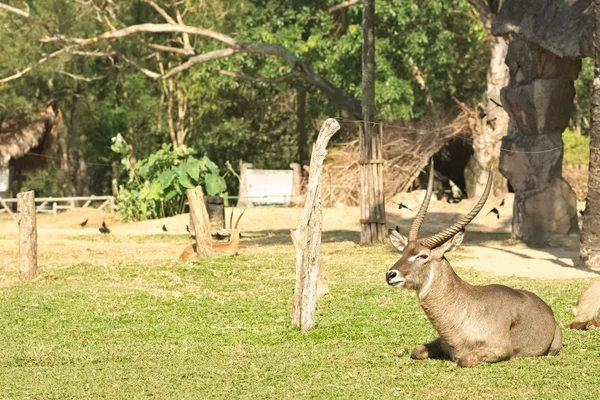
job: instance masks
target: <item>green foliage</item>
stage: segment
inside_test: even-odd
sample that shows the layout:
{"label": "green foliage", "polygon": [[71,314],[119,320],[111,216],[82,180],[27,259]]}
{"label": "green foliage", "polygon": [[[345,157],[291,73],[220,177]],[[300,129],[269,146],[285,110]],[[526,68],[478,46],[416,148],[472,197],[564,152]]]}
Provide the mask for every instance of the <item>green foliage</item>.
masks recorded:
{"label": "green foliage", "polygon": [[588,165],[589,163],[589,145],[590,141],[588,136],[579,135],[571,129],[566,129],[562,136],[564,144],[564,152],[563,159],[565,164]]}
{"label": "green foliage", "polygon": [[129,148],[123,137],[119,135],[113,139],[112,150],[122,156],[122,162],[129,174],[129,178],[126,184],[120,186],[118,199],[120,217],[125,220],[144,220],[172,216],[183,212],[186,199],[186,190],[201,185],[208,196],[218,195],[226,190],[225,180],[220,174],[218,166],[205,156],[199,159],[193,156],[195,151],[185,146],[171,151],[171,145],[164,144],[162,148],[145,159],[138,161],[133,168],[130,163]]}
{"label": "green foliage", "polygon": [[[486,67],[489,59],[484,28],[467,0],[428,1],[398,0],[378,0],[376,14],[376,98],[378,118],[390,120],[419,118],[427,114],[445,115],[456,111],[452,95],[466,102],[480,98],[484,92]],[[243,54],[198,65],[173,78],[177,88],[182,87],[189,97],[184,125],[189,131],[186,144],[211,158],[223,170],[228,159],[235,166],[242,160],[264,168],[285,168],[297,159],[296,88],[303,87],[308,91],[306,118],[310,145],[323,118],[345,113],[322,93],[300,79],[272,84],[220,76],[219,70],[238,71],[257,77],[274,77],[288,73],[291,67],[277,57],[252,54]],[[69,100],[76,91],[83,111],[79,114],[80,140],[84,148],[93,193],[102,194],[111,191],[111,165],[116,155],[108,150],[111,138],[122,132],[137,159],[144,159],[170,141],[167,121],[169,117],[163,84],[145,76],[119,56],[110,59],[80,57],[68,55],[44,63],[22,78],[0,86],[0,120],[10,116],[37,112],[50,97],[59,99],[66,121],[70,120]],[[209,3],[190,0],[188,11],[182,14],[187,25],[216,30],[244,42],[262,41],[287,47],[319,74],[358,99],[361,95],[361,7],[357,5],[332,14],[327,11],[338,0],[216,0]],[[121,25],[165,22],[149,5],[141,0],[123,0],[113,7],[111,2],[79,2],[71,0],[31,1],[31,15],[49,23],[52,30],[71,37],[87,37],[99,34],[106,30],[94,7],[110,7]],[[15,72],[57,49],[57,42],[39,41],[49,34],[39,25],[17,16],[1,14],[0,61],[4,76]],[[150,70],[170,69],[185,60],[163,52],[159,60],[134,36],[111,42],[112,49]],[[150,43],[174,45],[181,38],[177,35],[143,33],[138,36]],[[223,43],[198,36],[193,42],[198,54],[223,48]],[[183,10],[184,4],[158,1],[173,16],[176,8]],[[348,139],[353,132],[345,129],[332,140]],[[75,81],[64,72],[94,79]],[[233,191],[237,185],[232,175],[227,181]],[[103,43],[88,50],[106,51]],[[22,8],[22,2],[12,0],[9,5]],[[170,116],[178,113],[176,105]]]}

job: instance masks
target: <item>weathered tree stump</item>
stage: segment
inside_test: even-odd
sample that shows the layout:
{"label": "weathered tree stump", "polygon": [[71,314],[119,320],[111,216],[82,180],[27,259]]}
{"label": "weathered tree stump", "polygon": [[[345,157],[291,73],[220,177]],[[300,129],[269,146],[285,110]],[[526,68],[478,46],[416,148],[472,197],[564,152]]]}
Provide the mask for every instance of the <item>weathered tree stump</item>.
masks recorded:
{"label": "weathered tree stump", "polygon": [[209,257],[213,255],[211,232],[209,219],[205,204],[203,193],[201,187],[197,187],[194,189],[188,189],[186,192],[189,204],[190,228],[190,232],[196,243],[195,249],[198,257]]}
{"label": "weathered tree stump", "polygon": [[218,196],[208,196],[205,198],[205,202],[212,231],[217,230],[222,228],[226,228],[225,217],[224,201],[222,197]]}
{"label": "weathered tree stump", "polygon": [[301,331],[305,332],[313,328],[315,324],[315,315],[317,295],[317,284],[320,266],[322,265],[320,249],[321,242],[322,222],[321,199],[322,165],[327,154],[326,148],[330,138],[341,128],[336,120],[330,118],[324,122],[313,148],[310,166],[310,172],[307,196],[302,215],[296,230],[292,234],[296,252],[296,274],[294,294],[291,317],[291,325],[300,327]]}
{"label": "weathered tree stump", "polygon": [[19,193],[17,196],[18,204],[19,243],[20,259],[20,278],[23,280],[29,280],[33,278],[37,275],[37,228],[35,202],[35,196],[33,191]]}

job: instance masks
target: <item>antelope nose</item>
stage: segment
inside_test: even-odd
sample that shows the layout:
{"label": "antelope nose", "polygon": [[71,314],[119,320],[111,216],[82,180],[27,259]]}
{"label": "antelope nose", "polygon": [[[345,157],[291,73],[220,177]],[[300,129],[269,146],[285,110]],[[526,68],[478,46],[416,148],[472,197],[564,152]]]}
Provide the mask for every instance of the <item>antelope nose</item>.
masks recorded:
{"label": "antelope nose", "polygon": [[392,270],[393,271],[388,271],[386,274],[386,279],[388,283],[389,281],[397,276],[397,272]]}

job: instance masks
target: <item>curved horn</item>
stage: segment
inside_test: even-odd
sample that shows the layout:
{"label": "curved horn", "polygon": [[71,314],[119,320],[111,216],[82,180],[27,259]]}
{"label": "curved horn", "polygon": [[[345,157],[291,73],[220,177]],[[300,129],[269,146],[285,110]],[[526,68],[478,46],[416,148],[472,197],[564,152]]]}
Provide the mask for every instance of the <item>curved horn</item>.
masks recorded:
{"label": "curved horn", "polygon": [[229,229],[233,229],[233,225],[232,223],[233,221],[234,207],[231,207],[231,211],[229,225]]}
{"label": "curved horn", "polygon": [[237,229],[238,227],[238,225],[243,215],[247,209],[244,209],[237,219],[235,224],[235,228],[233,229]]}
{"label": "curved horn", "polygon": [[421,244],[431,249],[432,249],[444,243],[460,231],[464,229],[475,217],[480,211],[484,205],[489,195],[492,186],[493,176],[492,169],[490,169],[484,193],[472,210],[459,221],[450,227],[437,234],[434,236],[426,238],[420,241]]}
{"label": "curved horn", "polygon": [[429,175],[428,184],[425,196],[422,203],[417,215],[410,228],[408,239],[410,241],[417,241],[418,232],[422,224],[427,211],[432,193],[433,187],[434,170],[433,159],[431,159],[430,164],[430,171]]}

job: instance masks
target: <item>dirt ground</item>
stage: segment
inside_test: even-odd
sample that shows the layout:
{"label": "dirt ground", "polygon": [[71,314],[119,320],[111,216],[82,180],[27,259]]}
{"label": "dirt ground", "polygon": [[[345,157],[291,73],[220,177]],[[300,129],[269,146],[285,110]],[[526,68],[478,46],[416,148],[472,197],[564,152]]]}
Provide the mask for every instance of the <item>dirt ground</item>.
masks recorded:
{"label": "dirt ground", "polygon": [[[65,212],[57,216],[43,215],[38,216],[38,233],[40,245],[40,257],[47,263],[59,265],[64,261],[102,263],[107,254],[123,253],[123,257],[154,261],[164,260],[166,256],[175,260],[185,246],[188,215],[181,215],[164,219],[132,223],[121,223],[113,215],[93,209],[78,209]],[[555,246],[546,248],[531,248],[510,238],[513,197],[509,195],[503,199],[489,199],[483,210],[468,227],[462,257],[456,265],[495,275],[558,279],[563,278],[581,278],[599,276],[600,272],[584,269],[578,263],[578,237],[568,238]],[[272,243],[287,247],[287,231],[295,227],[303,209],[292,208],[254,207],[247,210],[240,224],[246,238],[257,237],[279,237]],[[359,241],[359,208],[344,207],[324,209],[323,230],[330,240]],[[450,225],[474,206],[475,200],[465,200],[457,204],[433,200],[420,234],[430,235]],[[423,196],[422,191],[397,195],[387,206],[387,218],[389,227],[399,226],[401,231],[406,234]],[[0,214],[0,249],[16,259],[18,253],[17,242],[18,225],[5,214]],[[74,253],[61,250],[61,243],[67,245],[69,238],[89,236],[89,245]],[[104,220],[112,231],[110,235],[102,239],[98,230]],[[165,235],[164,243],[153,240],[144,241],[144,235]],[[255,242],[247,251],[251,253],[262,243],[269,244],[269,240]],[[499,217],[489,212],[494,206],[499,210]],[[406,205],[411,209],[399,209],[398,203]],[[84,220],[88,221],[84,228],[80,225]],[[99,246],[95,244],[95,240],[102,240]],[[236,217],[241,210],[235,210]],[[168,232],[163,232],[164,225]]]}

